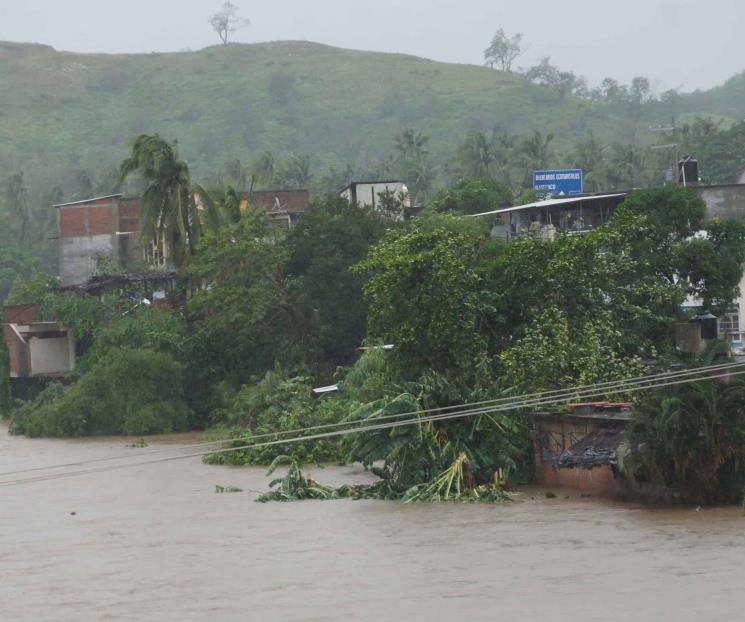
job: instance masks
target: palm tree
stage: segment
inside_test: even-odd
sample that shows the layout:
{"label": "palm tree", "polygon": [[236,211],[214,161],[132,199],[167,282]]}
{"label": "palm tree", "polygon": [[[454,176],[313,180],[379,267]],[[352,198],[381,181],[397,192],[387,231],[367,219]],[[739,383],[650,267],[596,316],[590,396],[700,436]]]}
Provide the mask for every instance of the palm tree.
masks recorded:
{"label": "palm tree", "polygon": [[23,244],[28,242],[30,231],[30,212],[28,204],[28,192],[24,182],[24,176],[22,171],[7,178],[5,182],[4,195],[6,206],[14,221],[18,223],[18,241]]}
{"label": "palm tree", "polygon": [[630,188],[636,187],[642,172],[644,163],[642,151],[636,146],[632,144],[626,144],[616,143],[611,146],[611,151],[608,166],[608,176],[613,186],[617,188],[623,186]]}
{"label": "palm tree", "polygon": [[606,178],[605,166],[605,160],[603,152],[603,148],[594,136],[593,132],[589,130],[587,139],[577,141],[574,146],[573,156],[575,165],[583,170],[584,175],[585,189],[592,191],[598,191],[604,186]]}
{"label": "palm tree", "polygon": [[484,134],[478,132],[468,136],[465,142],[457,149],[457,155],[464,173],[469,177],[489,177],[491,174],[491,165],[495,162],[495,157],[491,145]]}
{"label": "palm tree", "polygon": [[412,128],[402,131],[394,137],[395,147],[401,157],[405,159],[416,159],[421,157],[427,153],[426,146],[429,141],[429,137],[423,134],[419,131]]}
{"label": "palm tree", "polygon": [[533,134],[527,137],[523,138],[518,147],[525,170],[525,185],[528,186],[532,185],[532,175],[533,171],[547,168],[553,156],[549,145],[553,140],[554,136],[551,132],[544,136],[539,131],[534,130]]}
{"label": "palm tree", "polygon": [[241,212],[240,208],[242,197],[242,193],[235,187],[230,184],[225,187],[217,187],[210,190],[210,196],[215,207],[219,214],[219,219],[220,223],[235,224],[240,220]]}
{"label": "palm tree", "polygon": [[[696,503],[730,501],[742,493],[743,466],[745,462],[745,382],[739,377],[709,379],[671,387],[648,395],[636,406],[631,428],[632,446],[643,447],[636,470],[640,470],[646,479],[677,487],[685,500]],[[715,363],[715,355],[727,349],[723,343],[716,343],[698,365]]]}
{"label": "palm tree", "polygon": [[157,253],[164,257],[168,254],[175,265],[180,269],[189,256],[193,255],[201,232],[201,227],[197,200],[201,204],[209,221],[217,226],[219,222],[212,200],[204,189],[191,179],[188,164],[179,158],[177,145],[168,143],[157,134],[151,136],[142,134],[134,140],[130,156],[121,163],[119,171],[120,184],[131,174],[138,173],[148,185],[141,198],[141,214],[144,241],[154,245]]}

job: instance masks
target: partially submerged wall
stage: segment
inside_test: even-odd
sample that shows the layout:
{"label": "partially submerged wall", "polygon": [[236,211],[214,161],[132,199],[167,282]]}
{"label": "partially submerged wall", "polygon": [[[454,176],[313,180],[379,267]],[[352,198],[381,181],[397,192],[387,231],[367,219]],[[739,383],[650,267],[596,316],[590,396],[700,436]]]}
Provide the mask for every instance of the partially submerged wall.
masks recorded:
{"label": "partially submerged wall", "polygon": [[599,496],[615,496],[619,491],[620,487],[612,467],[608,464],[597,465],[592,468],[577,466],[570,468],[557,468],[556,460],[563,451],[570,449],[608,422],[589,418],[577,418],[559,415],[535,416],[535,469],[536,483],[542,486],[556,486],[573,488],[587,491]]}

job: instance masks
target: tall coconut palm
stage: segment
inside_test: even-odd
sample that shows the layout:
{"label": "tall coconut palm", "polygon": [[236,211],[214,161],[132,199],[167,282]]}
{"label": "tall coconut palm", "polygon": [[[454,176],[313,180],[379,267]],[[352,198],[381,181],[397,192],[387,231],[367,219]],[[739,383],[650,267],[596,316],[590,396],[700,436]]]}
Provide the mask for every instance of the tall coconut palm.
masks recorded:
{"label": "tall coconut palm", "polygon": [[142,135],[134,140],[130,156],[120,164],[119,179],[122,183],[130,174],[138,173],[148,185],[141,198],[141,214],[144,241],[155,245],[158,253],[170,256],[170,260],[180,269],[189,256],[194,254],[201,231],[201,226],[198,202],[203,209],[208,220],[218,222],[212,200],[200,185],[191,180],[188,164],[179,158],[177,145],[169,143],[158,135]]}

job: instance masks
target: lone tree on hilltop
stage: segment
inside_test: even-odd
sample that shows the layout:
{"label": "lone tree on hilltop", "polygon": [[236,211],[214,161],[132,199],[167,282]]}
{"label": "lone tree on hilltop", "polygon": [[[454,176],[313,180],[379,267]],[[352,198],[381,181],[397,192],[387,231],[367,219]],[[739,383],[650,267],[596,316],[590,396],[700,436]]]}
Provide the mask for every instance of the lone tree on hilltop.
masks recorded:
{"label": "lone tree on hilltop", "polygon": [[521,42],[523,37],[523,33],[517,33],[509,38],[501,27],[494,36],[490,45],[484,52],[485,64],[493,68],[496,66],[502,71],[507,72],[511,72],[512,63],[521,54]]}
{"label": "lone tree on hilltop", "polygon": [[229,34],[239,29],[250,25],[250,19],[243,18],[238,15],[238,7],[230,2],[225,2],[217,12],[210,16],[209,22],[212,27],[217,33],[224,45],[228,44]]}

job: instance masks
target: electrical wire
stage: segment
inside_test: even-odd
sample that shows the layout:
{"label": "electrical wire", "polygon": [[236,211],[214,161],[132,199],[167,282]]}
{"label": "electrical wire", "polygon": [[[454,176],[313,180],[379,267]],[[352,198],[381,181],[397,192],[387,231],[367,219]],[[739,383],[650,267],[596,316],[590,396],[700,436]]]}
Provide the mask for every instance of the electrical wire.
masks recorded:
{"label": "electrical wire", "polygon": [[[346,430],[338,430],[291,438],[248,444],[243,446],[171,456],[121,465],[113,465],[81,470],[18,479],[0,482],[1,487],[72,477],[80,475],[110,471],[203,456],[209,454],[220,454],[234,451],[287,444],[364,432],[368,432],[436,421],[440,421],[496,412],[514,410],[520,407],[507,404],[485,409],[475,409],[415,418],[401,421],[373,424]],[[745,374],[744,370],[704,376],[697,378],[686,378],[632,388],[631,392],[653,388],[658,388],[720,378],[725,378]],[[604,390],[600,395],[628,392],[628,387]],[[552,398],[547,398],[545,404],[563,403]]]}
{"label": "electrical wire", "polygon": [[[602,388],[610,389],[622,386],[634,386],[659,379],[668,379],[730,369],[736,369],[745,366],[745,362],[712,365],[672,372],[665,372],[587,385],[581,385],[567,389],[559,389],[448,406],[396,413],[376,417],[377,421],[399,418],[409,416],[420,416],[427,413],[443,413],[451,410],[505,403],[511,404],[510,410],[545,404],[542,400],[551,396],[557,398],[570,395],[574,399],[598,396],[597,391]],[[221,445],[227,442],[254,441],[264,438],[303,433],[349,425],[355,425],[364,422],[357,419],[292,429],[196,443],[152,450],[135,454],[129,453],[81,461],[22,469],[0,473],[0,477],[24,473],[55,469],[134,458],[216,445]]]}

